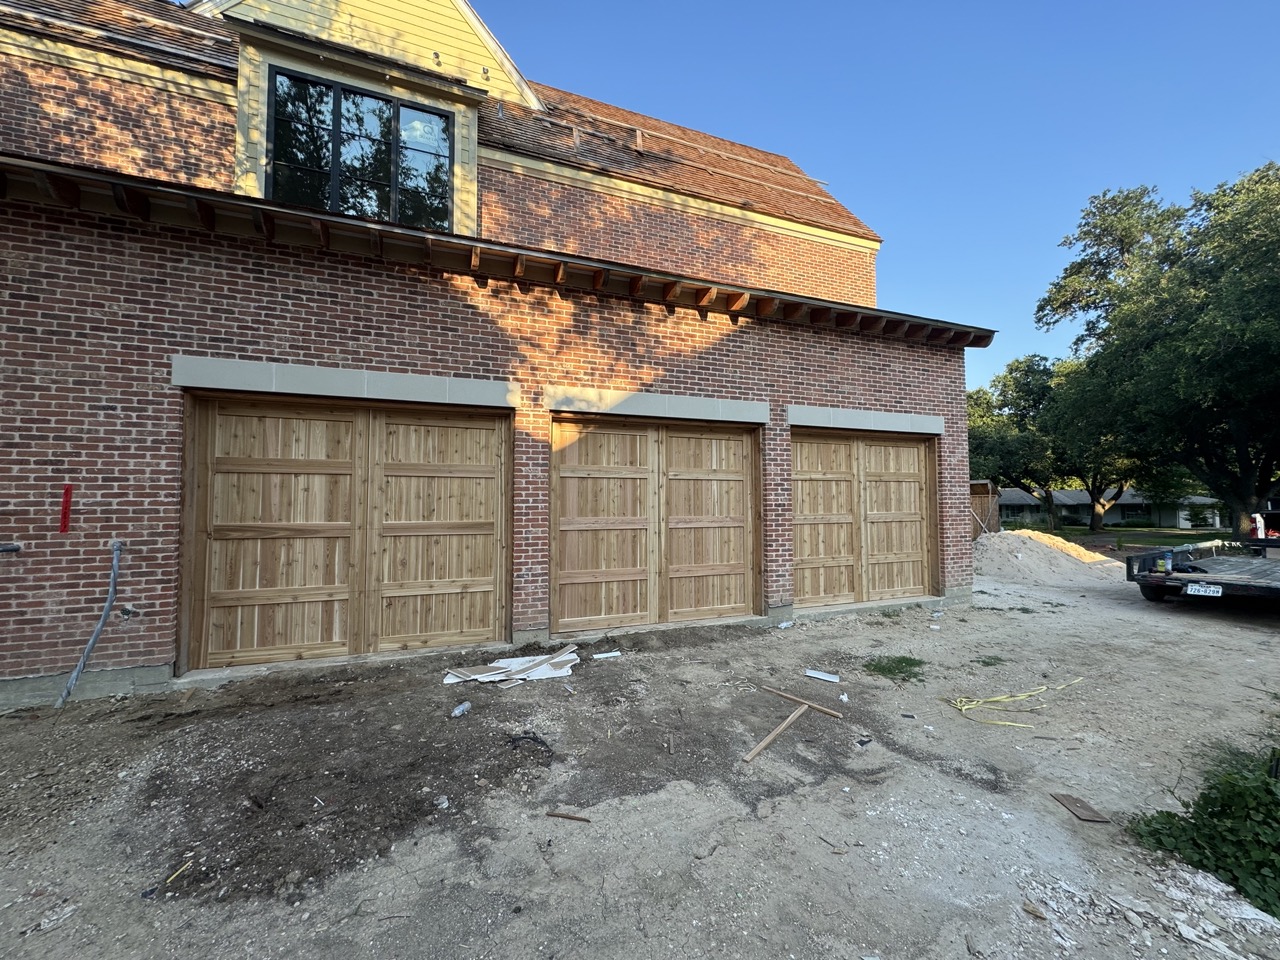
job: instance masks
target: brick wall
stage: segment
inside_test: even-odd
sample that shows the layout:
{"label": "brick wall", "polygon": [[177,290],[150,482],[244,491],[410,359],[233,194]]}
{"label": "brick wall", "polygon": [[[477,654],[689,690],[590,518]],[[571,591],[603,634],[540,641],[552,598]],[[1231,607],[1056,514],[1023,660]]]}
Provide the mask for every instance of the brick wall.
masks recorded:
{"label": "brick wall", "polygon": [[231,190],[234,170],[235,112],[234,106],[171,94],[142,83],[128,83],[37,61],[8,57],[0,74],[0,101],[4,118],[0,125],[0,150],[37,158],[151,177],[189,186]]}
{"label": "brick wall", "polygon": [[[513,620],[517,629],[545,626],[547,614],[547,481],[550,416],[539,403],[542,386],[556,384],[771,402],[773,419],[764,431],[765,591],[770,606],[790,601],[790,462],[784,405],[796,403],[944,416],[948,430],[940,442],[943,585],[959,588],[971,582],[962,351],[783,322],[755,323],[595,294],[472,279],[345,254],[329,253],[3,201],[0,219],[0,539],[24,542],[22,554],[0,557],[0,677],[55,672],[71,667],[97,619],[105,589],[113,538],[126,541],[119,602],[136,605],[144,615],[128,622],[113,618],[93,662],[97,667],[170,662],[177,634],[183,396],[168,383],[172,353],[516,381],[524,385],[525,407],[516,413]],[[77,487],[71,533],[58,534],[58,500],[65,482]]]}
{"label": "brick wall", "polygon": [[657,204],[618,198],[517,173],[481,166],[480,234],[487,239],[628,264],[646,265],[662,271],[867,306],[876,306],[875,250],[849,248],[673,210]]}

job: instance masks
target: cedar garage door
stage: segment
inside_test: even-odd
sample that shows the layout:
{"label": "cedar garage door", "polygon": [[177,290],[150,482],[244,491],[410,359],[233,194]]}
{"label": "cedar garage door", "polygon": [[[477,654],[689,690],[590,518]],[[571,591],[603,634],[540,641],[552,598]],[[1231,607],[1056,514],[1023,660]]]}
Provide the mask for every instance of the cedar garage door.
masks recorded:
{"label": "cedar garage door", "polygon": [[194,404],[191,583],[195,590],[189,618],[187,664],[196,668],[502,640],[505,634],[506,532],[508,421],[505,417],[330,404],[202,398]]}
{"label": "cedar garage door", "polygon": [[796,605],[815,605],[932,595],[935,546],[931,444],[927,439],[800,433],[793,433],[794,593]]}
{"label": "cedar garage door", "polygon": [[757,589],[755,430],[738,427],[651,425],[623,421],[560,421],[553,425],[552,486],[552,628],[555,632],[750,614],[755,612]]}

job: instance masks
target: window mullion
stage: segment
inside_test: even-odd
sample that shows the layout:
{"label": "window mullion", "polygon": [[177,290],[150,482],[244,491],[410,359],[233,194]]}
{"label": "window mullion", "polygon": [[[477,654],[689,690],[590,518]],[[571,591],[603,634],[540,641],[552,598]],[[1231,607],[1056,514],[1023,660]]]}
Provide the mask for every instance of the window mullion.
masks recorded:
{"label": "window mullion", "polygon": [[341,175],[343,162],[342,155],[342,116],[344,87],[335,84],[331,86],[333,101],[331,132],[331,158],[329,212],[337,212],[340,208]]}

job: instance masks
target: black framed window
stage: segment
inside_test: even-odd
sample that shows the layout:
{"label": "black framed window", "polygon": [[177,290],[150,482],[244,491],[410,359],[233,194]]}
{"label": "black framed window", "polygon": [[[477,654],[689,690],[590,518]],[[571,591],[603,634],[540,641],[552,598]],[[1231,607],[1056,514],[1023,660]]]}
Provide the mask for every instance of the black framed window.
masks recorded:
{"label": "black framed window", "polygon": [[450,229],[452,132],[449,116],[411,103],[300,74],[272,71],[270,118],[268,195],[279,202],[435,230]]}

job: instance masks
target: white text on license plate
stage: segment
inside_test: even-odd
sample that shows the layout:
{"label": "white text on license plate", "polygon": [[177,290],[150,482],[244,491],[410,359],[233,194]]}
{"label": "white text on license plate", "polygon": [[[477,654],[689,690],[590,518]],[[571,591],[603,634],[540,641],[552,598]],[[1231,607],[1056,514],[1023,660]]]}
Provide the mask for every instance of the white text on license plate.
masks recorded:
{"label": "white text on license plate", "polygon": [[1222,596],[1223,590],[1221,585],[1198,583],[1188,583],[1184,589],[1184,593],[1188,595],[1217,597]]}

